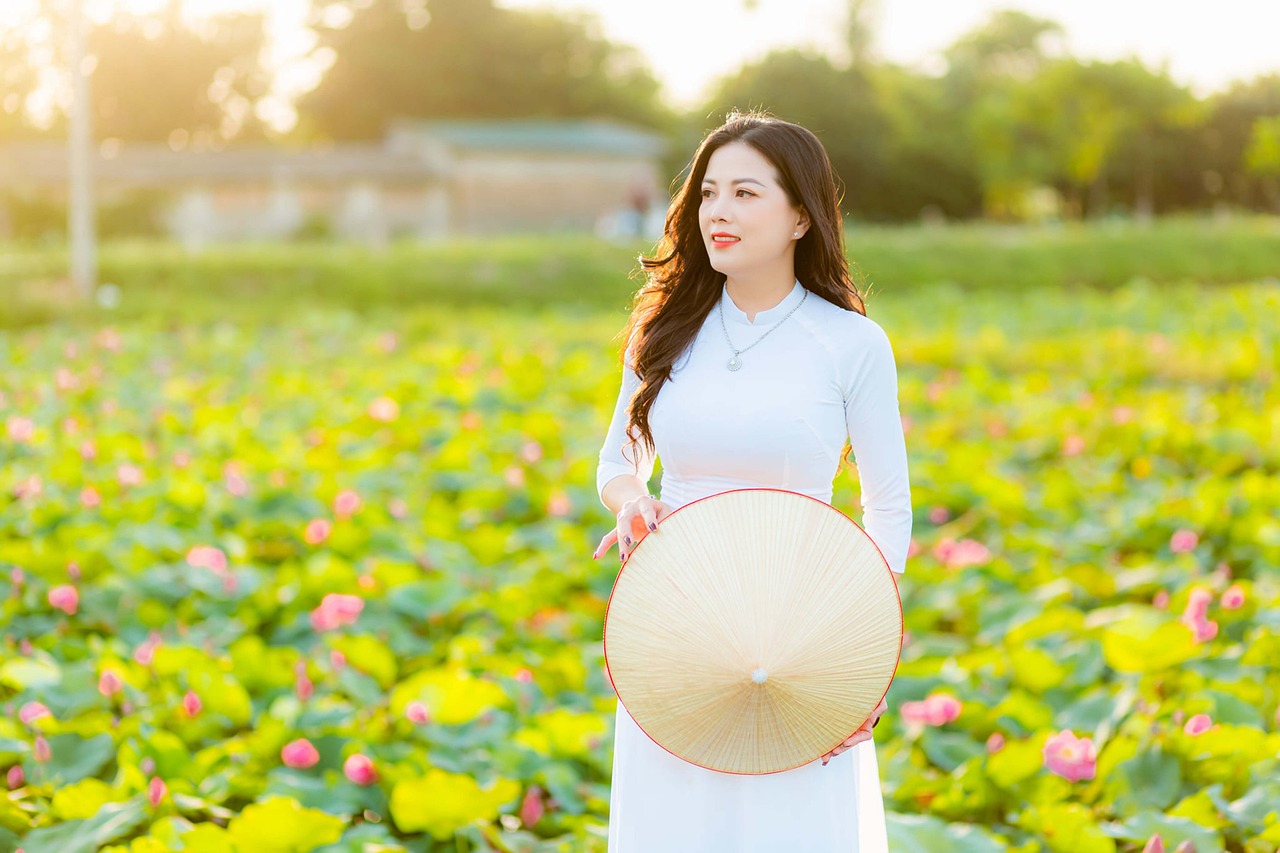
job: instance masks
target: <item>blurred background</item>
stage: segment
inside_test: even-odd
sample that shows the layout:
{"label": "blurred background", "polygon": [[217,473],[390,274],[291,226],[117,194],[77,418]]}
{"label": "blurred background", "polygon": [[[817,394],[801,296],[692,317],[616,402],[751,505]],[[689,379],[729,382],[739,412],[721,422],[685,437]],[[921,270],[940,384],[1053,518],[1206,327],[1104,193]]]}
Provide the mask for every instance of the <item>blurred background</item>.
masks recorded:
{"label": "blurred background", "polygon": [[228,240],[330,237],[369,241],[556,229],[655,234],[673,182],[699,140],[732,107],[765,107],[820,134],[845,185],[844,210],[856,222],[1145,218],[1178,211],[1280,211],[1280,79],[1266,6],[1234,1],[1216,5],[1210,28],[1196,12],[1144,4],[1030,2],[1019,9],[983,2],[949,4],[944,11],[917,0],[721,0],[705,3],[505,2],[482,0],[5,0],[0,21],[0,239],[55,242],[66,232],[69,170],[67,141],[74,104],[72,23],[79,5],[84,21],[84,70],[100,236],[167,236],[192,247]]}

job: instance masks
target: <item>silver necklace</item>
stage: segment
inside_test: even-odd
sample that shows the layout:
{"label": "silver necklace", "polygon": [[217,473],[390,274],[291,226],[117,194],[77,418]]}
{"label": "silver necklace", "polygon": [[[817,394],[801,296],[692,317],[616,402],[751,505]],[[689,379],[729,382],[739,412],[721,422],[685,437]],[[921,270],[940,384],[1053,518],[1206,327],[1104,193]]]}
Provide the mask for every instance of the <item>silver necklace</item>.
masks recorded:
{"label": "silver necklace", "polygon": [[765,337],[789,318],[806,300],[809,292],[806,288],[802,298],[790,312],[769,329],[754,342],[741,350],[735,348],[728,334],[723,315],[723,300],[718,302],[720,319],[725,336],[733,355],[727,362],[728,370],[737,371],[742,367],[742,361],[739,356],[760,342]]}

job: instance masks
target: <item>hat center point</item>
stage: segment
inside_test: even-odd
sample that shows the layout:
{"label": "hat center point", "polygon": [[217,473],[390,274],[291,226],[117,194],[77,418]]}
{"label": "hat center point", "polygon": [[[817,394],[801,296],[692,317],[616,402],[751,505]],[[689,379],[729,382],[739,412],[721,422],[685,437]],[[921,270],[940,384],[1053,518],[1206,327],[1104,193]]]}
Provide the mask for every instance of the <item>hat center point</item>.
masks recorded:
{"label": "hat center point", "polygon": [[758,667],[753,670],[751,676],[754,683],[759,684],[764,683],[767,679],[767,673],[765,669],[760,667]]}

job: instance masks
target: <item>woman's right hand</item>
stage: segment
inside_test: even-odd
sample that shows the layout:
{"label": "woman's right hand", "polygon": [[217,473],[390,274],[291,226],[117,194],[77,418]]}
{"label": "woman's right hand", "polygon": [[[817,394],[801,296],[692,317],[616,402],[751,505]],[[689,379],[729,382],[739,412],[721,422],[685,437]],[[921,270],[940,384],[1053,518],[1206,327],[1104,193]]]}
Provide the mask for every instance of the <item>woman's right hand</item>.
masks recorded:
{"label": "woman's right hand", "polygon": [[623,503],[617,515],[617,526],[603,537],[593,554],[593,558],[598,559],[606,553],[615,542],[619,544],[620,561],[625,562],[640,540],[649,533],[657,530],[659,522],[672,512],[668,506],[653,496],[646,494],[632,498]]}

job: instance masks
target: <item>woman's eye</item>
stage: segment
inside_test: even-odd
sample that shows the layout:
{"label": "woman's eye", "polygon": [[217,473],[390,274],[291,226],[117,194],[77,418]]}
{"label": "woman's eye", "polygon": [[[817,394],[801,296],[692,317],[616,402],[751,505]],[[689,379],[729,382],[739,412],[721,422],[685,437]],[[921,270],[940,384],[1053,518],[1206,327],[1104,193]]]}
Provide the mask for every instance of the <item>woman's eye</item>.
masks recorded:
{"label": "woman's eye", "polygon": [[741,193],[745,193],[749,196],[753,195],[754,194],[744,189],[740,189],[739,192]]}

